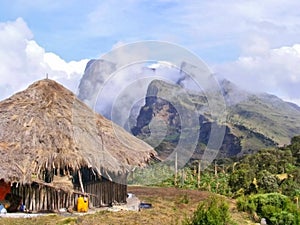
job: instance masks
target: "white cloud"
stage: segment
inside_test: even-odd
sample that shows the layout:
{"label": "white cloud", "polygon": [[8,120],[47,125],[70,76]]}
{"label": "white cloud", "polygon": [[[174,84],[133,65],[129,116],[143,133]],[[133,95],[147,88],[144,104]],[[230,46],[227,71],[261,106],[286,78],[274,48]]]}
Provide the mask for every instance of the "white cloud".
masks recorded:
{"label": "white cloud", "polygon": [[44,56],[44,60],[47,65],[53,70],[56,71],[60,71],[67,74],[69,79],[73,78],[72,77],[72,75],[81,74],[83,73],[83,69],[84,69],[88,61],[89,60],[71,61],[67,63],[57,55],[53,53],[45,53]]}
{"label": "white cloud", "polygon": [[299,41],[300,31],[300,17],[298,11],[300,6],[300,2],[296,0],[291,0],[287,2],[279,1],[267,0],[263,2],[257,0],[247,1],[237,1],[233,0],[223,1],[222,0],[208,1],[191,1],[178,3],[173,5],[164,12],[164,25],[169,25],[168,30],[165,26],[161,31],[161,37],[166,30],[171,34],[175,35],[180,44],[182,44],[201,55],[208,55],[211,59],[237,57],[240,50],[240,46],[244,46],[245,42],[249,42],[248,38],[253,36],[260,37],[267,40],[269,47],[276,48],[286,45],[291,45]]}
{"label": "white cloud", "polygon": [[[231,80],[239,85],[243,88],[256,92],[267,92],[275,94],[284,99],[298,103],[300,106],[300,94],[299,90],[300,84],[300,44],[294,44],[296,45],[282,47],[273,49],[269,49],[265,48],[265,51],[258,51],[258,54],[247,55],[239,57],[236,61],[215,66],[215,70],[219,75]],[[249,46],[250,49],[255,49],[255,46]],[[256,42],[258,45],[260,42]]]}
{"label": "white cloud", "polygon": [[[106,1],[90,4],[83,3],[79,1],[72,1],[49,3],[49,0],[24,5],[25,0],[17,0],[10,4],[1,3],[2,8],[8,8],[7,13],[8,19],[19,14],[31,22],[30,26],[39,39],[35,41],[32,32],[22,19],[0,24],[0,99],[14,91],[23,88],[32,81],[43,78],[47,72],[53,78],[76,86],[72,80],[79,79],[78,72],[83,69],[85,62],[66,62],[63,58],[80,59],[82,54],[91,57],[109,50],[113,44],[117,47],[125,43],[149,39],[175,42],[202,57],[211,64],[219,64],[216,68],[218,73],[224,74],[242,86],[255,90],[272,92],[287,99],[299,98],[299,78],[298,47],[294,43],[299,43],[300,29],[300,17],[299,13],[300,1],[296,0],[283,1],[266,0],[262,2],[257,0],[245,1],[230,0],[226,1],[219,0],[211,1],[207,0],[199,1],[174,1],[164,0],[148,2],[132,0],[125,1],[121,4],[117,1]],[[60,53],[61,58],[54,53],[47,52],[37,43],[43,43],[44,47]],[[68,41],[61,41],[64,36]],[[220,60],[225,63],[220,65]]]}
{"label": "white cloud", "polygon": [[0,23],[0,86],[1,90],[0,95],[0,99],[8,97],[15,92],[25,88],[33,82],[46,77],[46,74],[49,74],[49,78],[59,81],[73,91],[75,91],[80,78],[84,71],[85,66],[88,60],[66,62],[58,56],[51,52],[47,52],[40,46],[36,42],[33,38],[33,35],[27,25],[21,17],[16,20],[11,22]]}

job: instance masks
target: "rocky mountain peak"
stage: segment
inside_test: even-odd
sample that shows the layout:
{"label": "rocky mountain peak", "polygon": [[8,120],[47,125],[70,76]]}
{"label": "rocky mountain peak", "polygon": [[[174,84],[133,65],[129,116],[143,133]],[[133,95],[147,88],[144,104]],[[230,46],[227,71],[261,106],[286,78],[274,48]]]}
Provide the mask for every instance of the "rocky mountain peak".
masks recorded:
{"label": "rocky mountain peak", "polygon": [[[288,144],[291,137],[300,134],[300,114],[296,107],[274,96],[267,94],[255,94],[242,90],[233,83],[227,80],[220,80],[220,87],[227,105],[228,117],[226,124],[221,124],[226,126],[226,131],[223,144],[220,150],[220,156],[228,156],[244,154],[258,150],[262,148],[266,148],[278,145]],[[200,156],[204,146],[208,143],[211,127],[219,122],[213,120],[210,116],[210,112],[205,93],[201,92],[196,93],[192,91],[188,91],[179,85],[171,84],[161,80],[156,80],[151,82],[147,90],[146,103],[142,108],[138,117],[136,126],[132,129],[135,135],[142,139],[149,139],[151,122],[157,119],[163,120],[168,127],[166,137],[156,148],[162,155],[171,152],[180,138],[182,122],[180,116],[180,111],[193,116],[196,109],[200,128],[200,134],[198,140],[199,144],[195,152],[195,158]]]}

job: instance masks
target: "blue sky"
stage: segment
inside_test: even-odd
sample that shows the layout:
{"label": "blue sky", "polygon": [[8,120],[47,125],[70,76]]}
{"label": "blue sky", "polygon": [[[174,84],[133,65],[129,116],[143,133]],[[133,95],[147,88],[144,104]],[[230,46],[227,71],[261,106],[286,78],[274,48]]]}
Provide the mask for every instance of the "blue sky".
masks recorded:
{"label": "blue sky", "polygon": [[[188,5],[175,1],[123,1],[121,4],[120,1],[33,1],[33,3],[26,1],[5,1],[0,10],[0,17],[1,21],[14,20],[19,17],[23,18],[34,35],[34,39],[47,51],[53,52],[59,55],[66,60],[79,60],[83,58],[92,58],[110,50],[112,46],[119,42],[125,43],[146,40],[160,40],[173,42],[185,46],[189,47],[196,46],[195,50],[203,51],[202,56],[211,59],[225,59],[237,57],[238,51],[232,42],[236,39],[230,36],[230,31],[224,32],[223,39],[212,35],[219,33],[217,26],[211,29],[206,26],[201,29],[201,13],[205,12],[207,3],[199,4],[191,3],[191,7],[197,6],[195,9],[190,9]],[[227,51],[226,56],[217,51]],[[192,22],[194,18],[199,21]],[[191,14],[184,14],[189,12],[191,10]]]}
{"label": "blue sky", "polygon": [[205,61],[214,71],[217,75],[231,80],[243,88],[247,88],[255,91],[264,91],[275,94],[285,99],[300,104],[300,16],[299,12],[300,4],[299,0],[251,0],[247,1],[237,0],[219,0],[179,1],[164,0],[156,1],[140,1],[134,0],[118,1],[40,0],[32,1],[18,0],[0,1],[0,91],[1,99],[27,86],[32,82],[47,73],[51,74],[53,79],[60,81],[71,89],[75,89],[82,74],[87,60],[98,57],[109,51],[115,46],[123,44],[146,40],[156,40],[165,41],[177,44],[193,52]]}

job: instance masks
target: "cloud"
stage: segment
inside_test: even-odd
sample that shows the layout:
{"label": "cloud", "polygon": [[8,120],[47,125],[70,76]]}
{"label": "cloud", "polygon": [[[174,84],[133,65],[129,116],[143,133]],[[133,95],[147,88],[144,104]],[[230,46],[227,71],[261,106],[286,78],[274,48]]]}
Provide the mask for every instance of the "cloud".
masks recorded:
{"label": "cloud", "polygon": [[76,90],[80,78],[83,73],[86,64],[88,60],[66,62],[58,56],[53,53],[44,51],[46,50],[38,45],[34,39],[31,31],[25,22],[22,18],[19,18],[14,21],[0,23],[0,86],[1,90],[0,95],[0,99],[8,97],[15,92],[25,88],[31,83],[37,80],[45,78],[48,73],[50,78],[56,80],[67,86],[71,90]]}
{"label": "cloud", "polygon": [[[262,2],[257,0],[247,1],[223,0],[183,1],[171,1],[167,0],[153,1],[145,1],[127,0],[121,4],[117,1],[81,2],[77,0],[59,2],[40,1],[24,5],[24,0],[14,0],[9,3],[0,3],[1,18],[13,18],[17,15],[26,19],[30,25],[30,30],[23,19],[0,24],[0,70],[1,74],[0,81],[1,86],[0,99],[9,94],[13,90],[18,90],[33,81],[44,77],[46,73],[54,78],[75,86],[74,80],[79,79],[78,71],[84,68],[84,62],[71,64],[64,59],[76,59],[96,57],[111,49],[114,43],[116,47],[126,43],[150,39],[173,42],[194,52],[210,65],[216,65],[218,73],[227,75],[237,80],[239,84],[263,91],[270,91],[284,98],[297,98],[298,94],[295,88],[290,88],[298,85],[297,64],[293,61],[298,59],[286,50],[295,51],[300,35],[300,0],[280,1],[266,0]],[[276,55],[276,49],[285,56]]]}
{"label": "cloud", "polygon": [[172,42],[183,46],[198,54],[206,60],[212,61],[232,59],[239,56],[240,46],[252,35],[260,36],[268,40],[271,48],[277,48],[281,46],[297,43],[300,35],[300,16],[298,12],[300,5],[298,0],[281,1],[265,0],[262,4],[259,0],[243,1],[228,0],[176,1],[161,0],[157,1],[147,1],[127,0],[122,2],[114,1],[91,1],[83,2],[78,0],[70,1],[36,1],[26,4],[24,0],[13,0],[8,3],[0,3],[0,13],[2,17],[12,18],[17,15],[27,19],[39,43],[44,47],[59,54],[63,59],[70,59],[91,58],[110,50],[113,44],[122,41],[126,43],[144,40],[159,40]]}
{"label": "cloud", "polygon": [[83,70],[83,67],[84,69],[86,65],[88,60],[73,61],[67,62],[69,63],[66,62],[57,55],[53,53],[49,52],[51,53],[44,53],[44,60],[49,67],[53,70],[56,71],[60,71],[65,74],[66,74],[69,79],[73,77],[71,76],[78,74],[82,74]]}
{"label": "cloud", "polygon": [[245,52],[247,53],[251,52],[251,55],[248,54],[241,56],[235,61],[214,66],[214,69],[219,75],[231,80],[243,88],[256,92],[267,92],[275,94],[286,100],[295,102],[300,105],[300,94],[299,90],[300,84],[300,44],[295,44],[291,46],[286,46],[278,48],[269,49],[266,47],[260,47],[261,40],[253,42],[253,45],[249,45],[248,48]]}
{"label": "cloud", "polygon": [[[162,79],[174,83],[176,83],[181,76],[180,72],[178,69],[166,62],[161,61],[153,62],[137,62],[126,66],[116,70],[116,64],[105,60],[93,60],[89,62],[84,75],[80,82],[78,97],[92,108],[95,108],[95,110],[108,118],[114,117],[114,121],[122,125],[122,121],[128,119],[130,111],[135,104],[139,104],[134,107],[139,108],[144,103],[145,97],[149,83],[155,79]],[[117,110],[113,110],[114,106]]]}

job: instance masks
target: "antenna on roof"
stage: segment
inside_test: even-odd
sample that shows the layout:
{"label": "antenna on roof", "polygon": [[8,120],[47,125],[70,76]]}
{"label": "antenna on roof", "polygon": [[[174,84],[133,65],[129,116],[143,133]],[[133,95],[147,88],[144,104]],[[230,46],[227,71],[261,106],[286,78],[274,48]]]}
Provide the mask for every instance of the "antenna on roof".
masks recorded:
{"label": "antenna on roof", "polygon": [[46,79],[48,79],[48,73],[46,73]]}

